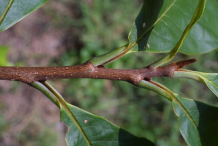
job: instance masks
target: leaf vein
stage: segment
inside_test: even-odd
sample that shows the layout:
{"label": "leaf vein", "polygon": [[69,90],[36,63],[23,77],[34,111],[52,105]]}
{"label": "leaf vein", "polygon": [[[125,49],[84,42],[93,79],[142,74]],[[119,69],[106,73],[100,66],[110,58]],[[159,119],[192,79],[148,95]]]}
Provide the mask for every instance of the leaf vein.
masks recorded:
{"label": "leaf vein", "polygon": [[15,0],[10,0],[8,4],[8,5],[0,18],[0,25],[1,25],[6,15],[14,1]]}

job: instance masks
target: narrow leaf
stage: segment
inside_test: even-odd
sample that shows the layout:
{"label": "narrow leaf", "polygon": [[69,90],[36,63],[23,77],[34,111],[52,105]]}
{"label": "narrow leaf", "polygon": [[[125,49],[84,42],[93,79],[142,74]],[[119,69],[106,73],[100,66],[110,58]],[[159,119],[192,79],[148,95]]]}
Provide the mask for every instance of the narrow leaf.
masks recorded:
{"label": "narrow leaf", "polygon": [[30,13],[38,8],[47,2],[49,0],[1,0],[0,5],[0,32],[10,27],[19,21]]}
{"label": "narrow leaf", "polygon": [[179,97],[178,95],[174,94],[174,97],[172,102],[175,112],[179,119],[179,123],[178,124],[182,135],[189,146],[216,146],[218,143],[218,108],[213,106],[212,106],[193,100]]}

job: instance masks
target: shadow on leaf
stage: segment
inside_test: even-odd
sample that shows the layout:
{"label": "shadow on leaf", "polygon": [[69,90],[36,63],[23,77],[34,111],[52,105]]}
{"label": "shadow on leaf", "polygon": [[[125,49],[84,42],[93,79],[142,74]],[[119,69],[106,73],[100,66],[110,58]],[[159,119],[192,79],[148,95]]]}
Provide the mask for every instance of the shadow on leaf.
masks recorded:
{"label": "shadow on leaf", "polygon": [[195,145],[200,146],[206,146],[204,145],[212,146],[216,146],[218,142],[218,107],[211,106],[201,102],[189,99],[179,97],[178,95],[175,95],[173,101],[173,105],[175,112],[179,119],[179,123],[178,123],[181,133],[188,145],[193,146]]}
{"label": "shadow on leaf", "polygon": [[139,145],[148,146],[155,146],[154,143],[153,143],[147,139],[145,138],[143,138],[137,137],[126,131],[122,129],[120,129],[119,132],[119,146],[134,146],[136,145],[141,146]]}

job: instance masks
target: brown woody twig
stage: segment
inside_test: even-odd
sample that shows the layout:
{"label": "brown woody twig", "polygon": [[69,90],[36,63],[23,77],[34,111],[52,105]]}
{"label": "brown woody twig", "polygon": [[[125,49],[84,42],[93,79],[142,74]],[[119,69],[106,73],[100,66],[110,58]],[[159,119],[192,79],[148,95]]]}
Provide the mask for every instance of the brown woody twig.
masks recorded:
{"label": "brown woody twig", "polygon": [[135,69],[112,69],[106,68],[103,66],[95,66],[90,62],[88,61],[83,64],[79,65],[72,66],[58,67],[0,67],[0,80],[4,80],[19,81],[24,82],[30,84],[36,81],[38,81],[43,82],[49,79],[55,79],[78,78],[91,78],[100,79],[117,80],[126,81],[136,85],[142,80],[151,80],[152,77],[157,77],[161,76],[166,77],[172,77],[175,71],[188,65],[195,62],[197,60],[195,59],[189,59],[191,60],[186,60],[169,64],[164,66],[155,68],[155,69],[150,66],[146,67],[147,68]]}

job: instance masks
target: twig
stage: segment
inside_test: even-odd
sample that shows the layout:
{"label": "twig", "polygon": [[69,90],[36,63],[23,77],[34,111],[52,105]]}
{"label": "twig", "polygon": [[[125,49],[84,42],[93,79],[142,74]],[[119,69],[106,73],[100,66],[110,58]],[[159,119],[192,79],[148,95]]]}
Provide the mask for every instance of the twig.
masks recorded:
{"label": "twig", "polygon": [[177,69],[181,68],[190,64],[196,61],[196,59],[189,59],[191,60],[186,60],[169,64],[164,66],[155,68],[155,69],[150,66],[146,67],[147,68],[135,69],[110,69],[106,68],[103,66],[95,66],[90,62],[89,61],[85,63],[80,65],[60,67],[0,67],[0,80],[4,80],[19,81],[24,82],[30,84],[36,81],[43,82],[49,79],[55,79],[78,78],[91,78],[100,79],[117,80],[126,81],[136,85],[142,80],[151,80],[152,77],[157,77],[161,76],[166,77],[172,77],[172,76]]}

